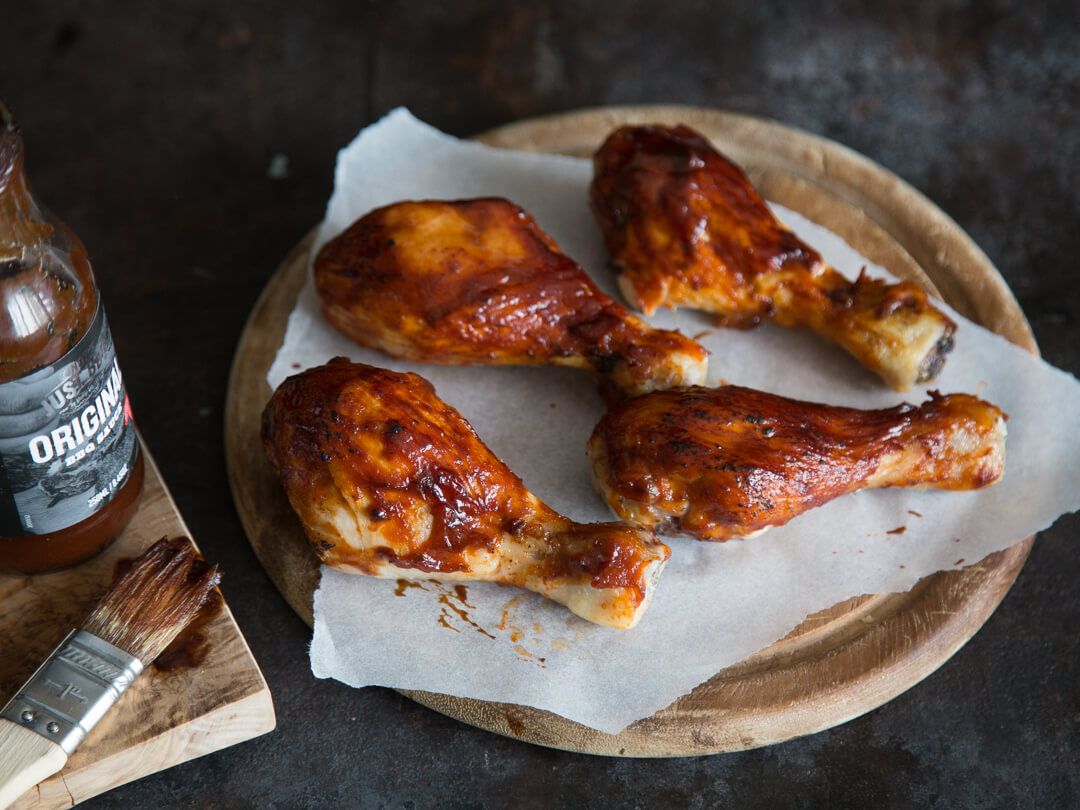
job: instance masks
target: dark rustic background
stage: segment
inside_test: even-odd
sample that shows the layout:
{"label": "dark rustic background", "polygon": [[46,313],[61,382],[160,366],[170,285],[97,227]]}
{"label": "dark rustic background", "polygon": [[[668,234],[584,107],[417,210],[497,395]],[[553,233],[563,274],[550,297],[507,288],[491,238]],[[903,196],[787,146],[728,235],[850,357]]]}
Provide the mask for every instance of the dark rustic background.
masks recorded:
{"label": "dark rustic background", "polygon": [[1073,547],[1080,517],[1065,517],[1042,535],[1015,587],[982,631],[935,675],[889,704],[840,728],[764,750],[695,759],[644,761],[593,758],[528,746],[459,724],[383,689],[354,690],[310,676],[306,653],[309,634],[259,568],[232,507],[223,460],[222,409],[229,361],[246,316],[280,259],[321,216],[331,185],[334,154],[363,126],[399,103],[445,131],[463,136],[523,117],[601,104],[674,101],[765,115],[845,143],[901,175],[949,212],[991,256],[1021,301],[1048,361],[1080,373],[1080,4],[1004,2],[738,2],[429,3],[217,2],[130,3],[0,0],[0,89],[22,117],[32,181],[43,199],[81,234],[95,262],[140,426],[200,544],[227,572],[225,591],[274,692],[280,727],[267,736],[126,786],[90,803],[93,807],[309,807],[470,808],[568,806],[1063,807],[1080,803],[1080,564]]}

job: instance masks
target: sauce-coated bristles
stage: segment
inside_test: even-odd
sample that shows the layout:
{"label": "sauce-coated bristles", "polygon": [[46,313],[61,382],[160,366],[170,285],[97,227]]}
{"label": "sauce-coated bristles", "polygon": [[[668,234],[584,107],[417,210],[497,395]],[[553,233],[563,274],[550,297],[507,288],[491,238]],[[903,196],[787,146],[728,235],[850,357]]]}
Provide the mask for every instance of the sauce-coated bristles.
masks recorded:
{"label": "sauce-coated bristles", "polygon": [[199,610],[210,592],[220,581],[219,569],[206,563],[186,538],[168,539],[164,537],[131,563],[131,567],[119,577],[84,624],[83,629],[124,650],[148,665],[168,646]]}

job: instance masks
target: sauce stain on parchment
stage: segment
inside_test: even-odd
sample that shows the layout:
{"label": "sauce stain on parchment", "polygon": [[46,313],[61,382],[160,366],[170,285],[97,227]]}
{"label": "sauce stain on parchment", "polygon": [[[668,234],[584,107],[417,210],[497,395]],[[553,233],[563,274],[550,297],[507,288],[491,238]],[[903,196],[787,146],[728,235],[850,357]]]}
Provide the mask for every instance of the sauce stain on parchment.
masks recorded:
{"label": "sauce stain on parchment", "polygon": [[919,512],[915,510],[909,509],[908,508],[907,513],[919,518],[923,517],[922,513]]}
{"label": "sauce stain on parchment", "polygon": [[440,613],[437,622],[443,627],[456,633],[460,633],[460,630],[448,622],[447,618],[448,614],[444,611]]}
{"label": "sauce stain on parchment", "polygon": [[[521,642],[526,638],[526,633],[523,629],[512,622],[513,611],[529,597],[525,594],[520,594],[508,600],[503,606],[500,621],[496,629],[501,632],[508,633],[515,652],[521,659],[536,664],[542,668],[546,668],[546,658],[539,655],[526,647]],[[543,627],[538,623],[533,623],[533,631],[536,636],[543,636]],[[539,637],[533,640],[540,642]]]}
{"label": "sauce stain on parchment", "polygon": [[519,606],[526,598],[525,594],[520,594],[513,597],[506,602],[502,609],[500,622],[497,626],[497,630],[504,631],[509,628],[513,631],[519,629],[510,623],[511,612]]}
{"label": "sauce stain on parchment", "polygon": [[514,649],[518,656],[525,660],[529,660],[532,662],[537,664],[542,669],[546,668],[546,658],[542,657],[520,645],[515,645]]}
{"label": "sauce stain on parchment", "polygon": [[903,535],[906,531],[906,525],[892,529],[886,532],[886,534],[891,535]]}
{"label": "sauce stain on parchment", "polygon": [[[501,618],[493,633],[474,619],[470,612],[476,607],[469,599],[468,587],[462,583],[452,585],[433,580],[421,582],[399,578],[396,583],[395,596],[404,597],[413,588],[434,593],[440,610],[436,619],[437,625],[459,634],[467,627],[492,640],[500,638],[495,633],[508,636],[514,651],[521,659],[546,669],[546,658],[525,646],[526,631],[513,623],[513,611],[528,598],[528,594],[518,594],[507,601],[502,608]],[[540,642],[540,637],[544,636],[544,627],[535,621],[532,625],[532,632],[535,641]],[[552,646],[557,649],[569,648],[569,641],[557,639]]]}
{"label": "sauce stain on parchment", "polygon": [[[438,602],[442,607],[440,619],[449,619],[453,616],[482,635],[486,637],[494,640],[496,637],[475,621],[471,617],[466,609],[460,606],[453,601],[453,597],[445,592],[439,595]],[[445,624],[441,620],[439,624]]]}
{"label": "sauce stain on parchment", "polygon": [[440,612],[437,620],[438,624],[455,632],[462,632],[454,623],[459,622],[486,637],[494,640],[496,637],[473,619],[468,610],[475,608],[468,600],[467,586],[459,584],[452,586],[445,585],[436,581],[429,583],[438,594],[437,601],[440,606]]}
{"label": "sauce stain on parchment", "polygon": [[476,607],[468,602],[468,593],[467,586],[462,584],[457,584],[453,586],[453,591],[454,597],[466,607],[472,609]]}
{"label": "sauce stain on parchment", "polygon": [[500,621],[496,629],[502,632],[509,632],[511,641],[516,643],[524,637],[524,633],[522,629],[510,622],[511,616],[513,610],[527,598],[523,595],[514,596],[504,604],[501,615]]}
{"label": "sauce stain on parchment", "polygon": [[398,597],[405,597],[410,589],[417,589],[429,592],[433,591],[438,594],[437,599],[440,606],[440,612],[436,620],[439,625],[456,633],[460,633],[461,629],[454,622],[460,622],[486,637],[494,639],[495,637],[473,619],[468,611],[476,607],[468,601],[468,587],[462,584],[446,585],[437,581],[428,581],[426,585],[418,581],[398,578],[394,593]]}
{"label": "sauce stain on parchment", "polygon": [[566,618],[565,626],[571,637],[565,636],[556,636],[551,640],[550,645],[551,649],[555,651],[564,652],[570,649],[582,641],[587,631],[589,625],[582,619],[574,615],[571,615]]}
{"label": "sauce stain on parchment", "polygon": [[409,589],[428,590],[420,582],[416,581],[398,578],[396,582],[396,587],[394,593],[395,596],[400,597],[404,597]]}

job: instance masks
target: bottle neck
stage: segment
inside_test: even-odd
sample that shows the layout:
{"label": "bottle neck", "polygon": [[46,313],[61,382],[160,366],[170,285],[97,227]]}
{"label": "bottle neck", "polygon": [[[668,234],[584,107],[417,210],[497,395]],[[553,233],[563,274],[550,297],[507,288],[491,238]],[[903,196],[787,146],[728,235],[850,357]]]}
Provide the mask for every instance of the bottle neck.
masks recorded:
{"label": "bottle neck", "polygon": [[18,128],[10,109],[2,99],[0,99],[0,190],[5,189],[13,175],[21,171],[22,157],[22,144]]}
{"label": "bottle neck", "polygon": [[35,200],[25,174],[22,139],[12,116],[5,104],[0,99],[0,276],[4,275],[2,264],[19,260],[25,247],[49,239],[53,231]]}

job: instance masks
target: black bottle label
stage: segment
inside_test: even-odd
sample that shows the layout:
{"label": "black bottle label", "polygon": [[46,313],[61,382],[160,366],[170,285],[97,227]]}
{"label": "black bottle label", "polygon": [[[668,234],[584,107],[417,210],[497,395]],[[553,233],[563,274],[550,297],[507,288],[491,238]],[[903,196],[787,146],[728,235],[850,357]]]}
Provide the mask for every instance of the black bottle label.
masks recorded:
{"label": "black bottle label", "polygon": [[52,364],[13,381],[0,384],[0,536],[42,535],[71,527],[104,508],[128,481],[137,459],[138,447],[132,415],[103,309],[100,302],[91,327],[68,353]]}

